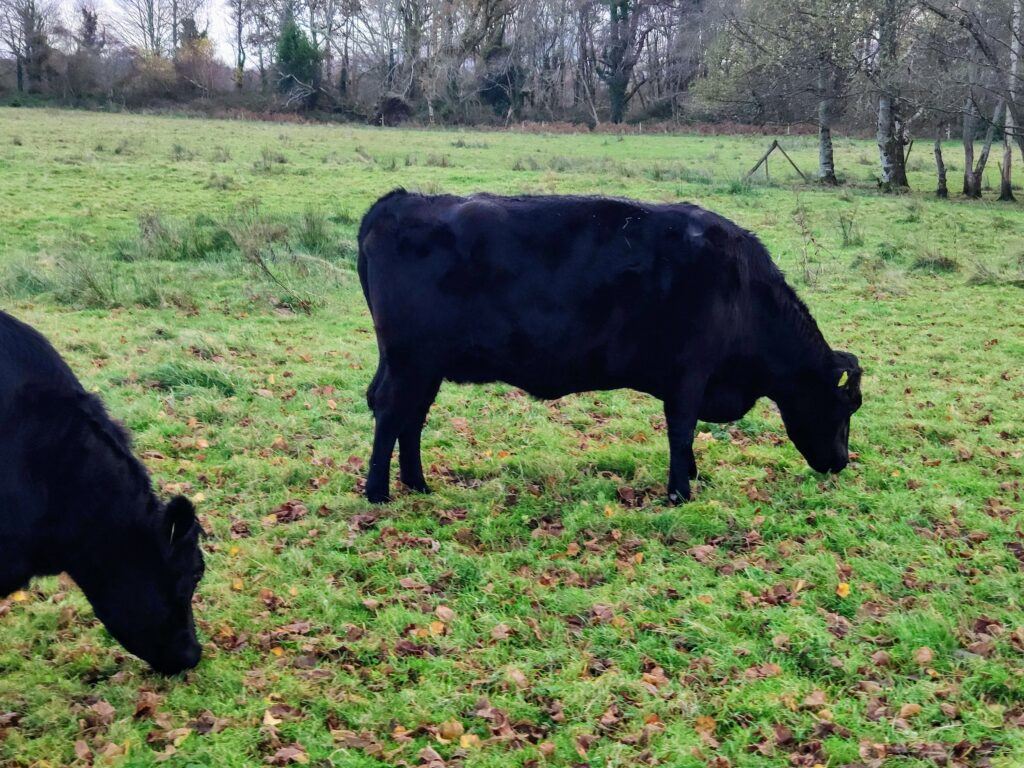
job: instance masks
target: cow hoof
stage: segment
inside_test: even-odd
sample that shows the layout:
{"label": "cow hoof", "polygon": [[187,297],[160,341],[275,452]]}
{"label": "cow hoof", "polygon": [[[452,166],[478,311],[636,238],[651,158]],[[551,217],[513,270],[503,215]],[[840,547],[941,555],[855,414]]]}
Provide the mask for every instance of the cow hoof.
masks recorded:
{"label": "cow hoof", "polygon": [[669,492],[668,497],[670,504],[674,505],[678,505],[689,501],[689,494],[685,495],[679,492],[671,491],[673,492]]}
{"label": "cow hoof", "polygon": [[430,494],[431,490],[425,481],[411,483],[403,481],[403,484],[409,491],[422,494]]}
{"label": "cow hoof", "polygon": [[390,502],[391,498],[387,491],[373,491],[367,490],[365,495],[368,501],[373,504],[385,504]]}

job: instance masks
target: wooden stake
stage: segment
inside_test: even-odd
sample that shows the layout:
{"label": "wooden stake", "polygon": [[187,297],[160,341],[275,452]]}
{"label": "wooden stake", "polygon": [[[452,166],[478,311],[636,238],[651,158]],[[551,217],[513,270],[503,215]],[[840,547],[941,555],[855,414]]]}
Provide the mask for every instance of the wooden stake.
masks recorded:
{"label": "wooden stake", "polygon": [[796,171],[805,183],[808,181],[806,176],[799,168],[788,154],[776,140],[774,140],[768,149],[751,170],[745,175],[744,180],[748,180],[763,164],[765,166],[766,180],[770,181],[770,177],[768,167],[768,159],[772,152],[778,149]]}

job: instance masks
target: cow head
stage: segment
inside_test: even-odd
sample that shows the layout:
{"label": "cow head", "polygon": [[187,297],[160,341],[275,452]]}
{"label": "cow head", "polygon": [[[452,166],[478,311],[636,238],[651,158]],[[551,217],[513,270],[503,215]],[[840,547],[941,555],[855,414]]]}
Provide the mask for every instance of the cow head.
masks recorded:
{"label": "cow head", "polygon": [[193,592],[204,574],[204,562],[198,540],[200,531],[193,506],[188,499],[178,495],[135,528],[115,534],[120,540],[116,551],[104,563],[92,565],[82,579],[75,574],[99,618],[113,637],[127,649],[147,662],[159,673],[175,674],[196,666],[201,656],[201,647],[196,636],[192,607]]}
{"label": "cow head", "polygon": [[852,414],[859,409],[861,402],[860,380],[861,370],[857,358],[851,353],[833,350],[830,363],[822,370],[809,372],[794,385],[778,403],[788,435],[812,468],[819,472],[839,472],[847,465],[849,457],[849,427]]}

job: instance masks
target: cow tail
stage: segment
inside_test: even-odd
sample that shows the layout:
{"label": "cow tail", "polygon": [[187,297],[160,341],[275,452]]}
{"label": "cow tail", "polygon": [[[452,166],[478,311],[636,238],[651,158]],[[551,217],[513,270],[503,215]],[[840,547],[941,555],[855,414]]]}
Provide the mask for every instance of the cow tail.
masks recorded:
{"label": "cow tail", "polygon": [[366,219],[370,217],[368,215],[364,219],[359,231],[358,244],[357,271],[365,300],[372,316],[373,310],[370,298],[368,275],[368,262],[364,242],[367,228]]}
{"label": "cow tail", "polygon": [[374,311],[370,297],[369,284],[369,272],[368,255],[366,251],[366,240],[372,228],[378,221],[387,207],[388,202],[394,198],[404,196],[408,194],[405,189],[399,187],[386,194],[377,200],[366,213],[361,222],[358,235],[358,247],[357,270],[365,300],[372,316]]}

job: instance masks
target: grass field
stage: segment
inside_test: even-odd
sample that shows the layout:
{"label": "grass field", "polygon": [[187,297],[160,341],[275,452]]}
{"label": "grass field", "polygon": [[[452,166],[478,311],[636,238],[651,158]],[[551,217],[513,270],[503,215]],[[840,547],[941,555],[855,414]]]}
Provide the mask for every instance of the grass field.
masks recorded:
{"label": "grass field", "polygon": [[[196,596],[205,661],[184,679],[161,679],[118,649],[70,582],[50,577],[0,603],[0,765],[230,766],[306,764],[322,766],[841,766],[1024,765],[1024,291],[1024,205],[933,200],[930,155],[919,149],[910,161],[915,194],[888,198],[874,189],[875,149],[867,142],[839,141],[838,164],[848,183],[836,191],[805,185],[773,158],[770,183],[739,181],[771,138],[503,134],[383,130],[0,109],[0,303],[48,335],[83,379],[129,427],[158,487],[194,497],[206,529],[207,575]],[[398,185],[426,191],[594,193],[701,203],[758,232],[804,297],[832,345],[856,352],[865,368],[863,408],[853,419],[850,469],[826,479],[808,469],[765,400],[737,425],[701,425],[696,450],[702,474],[693,503],[672,509],[662,503],[668,456],[660,404],[627,390],[535,402],[506,386],[444,387],[423,436],[432,496],[407,495],[376,509],[359,497],[373,427],[363,394],[377,363],[375,341],[353,267],[355,226],[374,197]],[[814,169],[813,139],[781,137],[799,165]]]}

